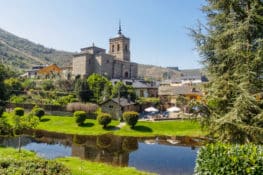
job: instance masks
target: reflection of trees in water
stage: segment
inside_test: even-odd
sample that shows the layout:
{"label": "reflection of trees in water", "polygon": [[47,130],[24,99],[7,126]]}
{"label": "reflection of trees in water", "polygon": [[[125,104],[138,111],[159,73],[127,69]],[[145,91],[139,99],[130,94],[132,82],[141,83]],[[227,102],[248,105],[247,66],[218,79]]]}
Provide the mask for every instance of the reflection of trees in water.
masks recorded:
{"label": "reflection of trees in water", "polygon": [[72,156],[77,156],[83,158],[81,159],[85,159],[93,161],[102,162],[114,165],[123,166],[128,166],[129,157],[129,153],[138,149],[138,143],[136,138],[123,137],[119,137],[111,135],[102,135],[97,137],[89,138],[84,144],[82,141],[82,144],[77,144],[80,142],[74,143],[72,145]]}

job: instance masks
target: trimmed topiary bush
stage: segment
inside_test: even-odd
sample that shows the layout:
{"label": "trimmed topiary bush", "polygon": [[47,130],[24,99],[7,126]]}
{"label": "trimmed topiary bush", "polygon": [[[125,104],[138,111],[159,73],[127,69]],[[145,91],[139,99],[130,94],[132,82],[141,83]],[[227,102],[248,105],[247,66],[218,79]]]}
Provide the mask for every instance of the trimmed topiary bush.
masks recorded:
{"label": "trimmed topiary bush", "polygon": [[111,118],[110,114],[106,113],[100,113],[97,118],[100,125],[103,125],[103,128],[106,128],[109,123],[111,122]]}
{"label": "trimmed topiary bush", "polygon": [[45,115],[45,112],[43,108],[36,107],[35,106],[32,110],[34,116],[37,116],[41,122],[41,117]]}
{"label": "trimmed topiary bush", "polygon": [[20,117],[24,115],[24,108],[18,107],[17,106],[14,110],[14,114],[17,116],[21,116]]}
{"label": "trimmed topiary bush", "polygon": [[261,145],[248,144],[242,145],[234,145],[218,143],[216,144],[210,144],[200,149],[198,155],[196,162],[195,171],[195,175],[208,174],[218,175],[225,174],[254,175],[262,174],[263,170],[263,146]]}
{"label": "trimmed topiary bush", "polygon": [[130,128],[134,128],[134,127],[136,124],[139,118],[139,114],[137,112],[133,111],[128,111],[123,113],[123,118],[126,123],[132,127]]}
{"label": "trimmed topiary bush", "polygon": [[79,126],[83,125],[86,119],[86,112],[84,111],[75,111],[74,113],[74,117],[77,119],[75,120],[78,125]]}

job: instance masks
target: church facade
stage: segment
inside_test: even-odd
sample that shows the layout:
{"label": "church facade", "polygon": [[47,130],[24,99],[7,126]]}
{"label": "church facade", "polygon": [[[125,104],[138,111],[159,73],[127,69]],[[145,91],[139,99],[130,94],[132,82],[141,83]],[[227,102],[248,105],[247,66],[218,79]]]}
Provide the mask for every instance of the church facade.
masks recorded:
{"label": "church facade", "polygon": [[121,27],[119,26],[118,36],[110,39],[109,42],[109,51],[107,54],[105,49],[94,46],[94,45],[90,47],[82,48],[80,53],[74,55],[72,68],[73,70],[73,75],[79,75],[85,77],[87,77],[92,74],[95,73],[108,77],[110,79],[136,79],[138,74],[138,67],[137,63],[131,62],[130,59],[130,39],[124,36],[121,31]]}

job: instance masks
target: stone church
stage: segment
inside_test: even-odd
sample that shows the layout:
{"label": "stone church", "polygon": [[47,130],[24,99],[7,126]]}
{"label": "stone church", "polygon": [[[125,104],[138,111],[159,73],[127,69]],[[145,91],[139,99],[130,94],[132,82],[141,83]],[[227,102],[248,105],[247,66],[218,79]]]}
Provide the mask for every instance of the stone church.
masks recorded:
{"label": "stone church", "polygon": [[87,77],[92,74],[95,73],[108,77],[110,79],[133,79],[137,78],[138,71],[138,67],[137,63],[130,62],[130,39],[122,34],[121,27],[120,25],[117,37],[109,39],[109,51],[107,54],[105,49],[94,46],[94,44],[90,47],[82,48],[80,53],[74,55],[73,62],[73,75],[80,75],[84,77]]}

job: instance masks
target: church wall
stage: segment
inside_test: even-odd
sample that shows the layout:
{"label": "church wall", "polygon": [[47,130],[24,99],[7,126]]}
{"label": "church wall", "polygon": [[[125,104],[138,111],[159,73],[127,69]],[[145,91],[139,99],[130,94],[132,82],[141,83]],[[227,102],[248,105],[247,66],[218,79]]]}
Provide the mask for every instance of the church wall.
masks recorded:
{"label": "church wall", "polygon": [[86,75],[86,56],[84,55],[80,55],[82,56],[75,56],[73,60],[73,75]]}
{"label": "church wall", "polygon": [[114,60],[113,67],[114,65],[113,72],[113,77],[111,78],[117,78],[118,79],[122,77],[122,62],[117,60]]}
{"label": "church wall", "polygon": [[113,66],[113,58],[114,60],[113,56],[107,54],[104,54],[100,55],[101,59],[100,58],[101,64],[101,74],[109,78],[113,77],[112,76]]}
{"label": "church wall", "polygon": [[131,63],[131,77],[129,78],[137,78],[138,74],[138,64],[136,63]]}

